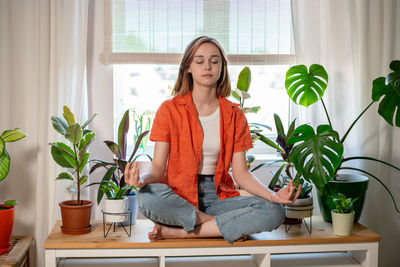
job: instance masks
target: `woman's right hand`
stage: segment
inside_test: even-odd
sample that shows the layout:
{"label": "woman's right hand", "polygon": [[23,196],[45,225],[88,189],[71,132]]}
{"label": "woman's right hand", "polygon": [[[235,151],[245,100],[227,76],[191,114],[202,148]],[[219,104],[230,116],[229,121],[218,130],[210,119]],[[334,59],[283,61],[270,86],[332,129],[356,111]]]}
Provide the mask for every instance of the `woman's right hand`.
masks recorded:
{"label": "woman's right hand", "polygon": [[144,181],[140,179],[139,174],[138,162],[134,161],[132,164],[128,163],[126,165],[124,173],[125,181],[128,185],[138,188],[144,187],[146,185]]}

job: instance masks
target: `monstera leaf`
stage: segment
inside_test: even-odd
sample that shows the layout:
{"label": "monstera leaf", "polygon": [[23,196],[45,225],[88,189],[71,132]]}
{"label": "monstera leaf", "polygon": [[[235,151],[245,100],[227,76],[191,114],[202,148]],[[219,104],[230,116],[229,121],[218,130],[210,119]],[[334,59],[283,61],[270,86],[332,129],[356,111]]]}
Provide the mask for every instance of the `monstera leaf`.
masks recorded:
{"label": "monstera leaf", "polygon": [[318,126],[316,134],[310,125],[302,125],[294,130],[292,137],[289,138],[287,145],[294,145],[294,146],[290,154],[290,159],[295,165],[296,170],[308,181],[312,181],[319,190],[328,182],[332,179],[336,169],[340,164],[343,153],[343,146],[340,142],[338,133],[332,129],[329,125],[322,125]]}
{"label": "monstera leaf", "polygon": [[[395,87],[396,81],[392,82],[388,84],[385,84],[385,77],[381,77],[373,80],[372,97],[372,101],[378,101],[382,98],[379,104],[378,112],[389,124],[393,126],[393,120],[395,120],[395,125],[400,128],[400,81],[399,86]],[[397,109],[397,113],[395,114],[396,109]]]}
{"label": "monstera leaf", "polygon": [[285,86],[288,94],[291,99],[296,103],[307,107],[318,101],[323,96],[325,91],[327,87],[328,79],[328,74],[322,66],[317,64],[312,64],[308,72],[306,65],[297,65],[292,67],[287,71],[286,75]]}
{"label": "monstera leaf", "polygon": [[392,83],[395,87],[399,88],[400,86],[400,62],[399,60],[395,60],[391,62],[390,67],[393,71],[393,72],[389,74],[386,78],[386,84]]}

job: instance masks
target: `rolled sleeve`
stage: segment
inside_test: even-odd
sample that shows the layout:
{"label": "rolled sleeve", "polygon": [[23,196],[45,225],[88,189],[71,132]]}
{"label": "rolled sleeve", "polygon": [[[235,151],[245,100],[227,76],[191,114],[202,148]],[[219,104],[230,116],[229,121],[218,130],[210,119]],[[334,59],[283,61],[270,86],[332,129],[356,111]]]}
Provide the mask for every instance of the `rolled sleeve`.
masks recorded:
{"label": "rolled sleeve", "polygon": [[170,122],[168,109],[166,101],[158,108],[151,130],[149,139],[154,142],[157,141],[167,142],[171,143],[170,133],[170,129],[169,122]]}

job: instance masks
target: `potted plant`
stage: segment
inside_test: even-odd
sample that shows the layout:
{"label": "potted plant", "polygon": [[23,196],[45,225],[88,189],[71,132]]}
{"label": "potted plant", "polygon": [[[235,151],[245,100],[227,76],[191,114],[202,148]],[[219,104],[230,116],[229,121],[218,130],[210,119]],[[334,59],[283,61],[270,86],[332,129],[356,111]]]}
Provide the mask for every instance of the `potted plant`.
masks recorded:
{"label": "potted plant", "polygon": [[[104,193],[106,197],[104,205],[105,218],[106,222],[117,222],[121,223],[126,221],[127,219],[128,202],[128,198],[126,195],[128,191],[132,189],[132,187],[128,185],[122,187],[114,181],[108,181],[108,184],[101,184],[99,190]],[[108,213],[114,213],[115,215],[106,214]]]}
{"label": "potted plant", "polygon": [[330,196],[336,208],[331,211],[332,221],[335,235],[346,236],[351,234],[354,222],[354,204],[359,198],[351,199],[353,198],[347,198],[343,193],[337,193],[336,195]]}
{"label": "potted plant", "polygon": [[340,192],[353,199],[359,198],[354,206],[356,223],[360,217],[368,184],[367,177],[354,174],[339,174],[340,170],[352,170],[360,172],[374,178],[386,189],[393,201],[396,211],[400,213],[392,194],[383,182],[376,176],[362,169],[344,166],[344,164],[354,160],[364,160],[378,162],[400,171],[400,168],[382,160],[364,156],[343,157],[344,153],[344,143],[350,131],[365,112],[376,102],[380,101],[378,112],[392,127],[394,119],[396,127],[400,127],[400,116],[395,117],[395,110],[400,107],[400,61],[391,61],[390,68],[394,71],[386,77],[379,77],[372,82],[372,101],[353,122],[341,139],[339,133],[335,131],[332,124],[324,102],[322,98],[328,84],[328,74],[321,65],[314,64],[310,66],[309,71],[305,65],[293,66],[287,71],[285,85],[289,97],[296,103],[307,107],[320,100],[324,108],[328,124],[319,125],[315,131],[310,125],[301,125],[295,129],[292,136],[288,141],[288,145],[294,145],[289,157],[295,165],[296,170],[308,181],[312,181],[318,190],[317,196],[320,204],[321,212],[325,221],[331,222],[331,215],[330,211],[335,207],[329,195]]}
{"label": "potted plant", "polygon": [[[101,182],[94,182],[87,186],[98,184],[99,186],[97,197],[97,202],[99,205],[105,193],[108,198],[107,190],[122,192],[127,196],[128,200],[127,208],[132,210],[131,216],[132,216],[131,220],[132,224],[135,224],[138,208],[137,209],[136,192],[136,188],[127,186],[125,182],[124,172],[127,162],[132,162],[140,156],[145,156],[152,160],[152,158],[147,154],[143,153],[136,155],[137,152],[143,140],[149,132],[148,130],[143,132],[142,129],[141,124],[135,123],[135,128],[136,132],[141,134],[135,138],[135,146],[129,158],[127,160],[127,136],[129,129],[129,115],[130,111],[126,110],[119,124],[118,131],[118,143],[111,141],[104,141],[104,142],[114,155],[113,162],[96,159],[90,161],[96,163],[90,168],[90,173],[101,167],[105,168],[106,170],[102,179]],[[129,223],[129,219],[127,218],[124,223],[125,224]],[[148,128],[151,126],[145,126]]]}
{"label": "potted plant", "polygon": [[[0,255],[8,252],[10,248],[10,243],[14,221],[15,204],[16,206],[18,201],[14,200],[7,200],[4,204],[0,204]],[[9,154],[6,149],[5,144],[10,142],[14,142],[19,140],[25,137],[27,135],[21,129],[17,128],[13,130],[7,130],[2,133],[0,137],[0,182],[4,180],[8,175],[10,168],[10,158]]]}
{"label": "potted plant", "polygon": [[254,134],[258,136],[260,141],[273,148],[276,149],[281,157],[281,159],[269,162],[262,163],[251,170],[254,171],[264,166],[268,166],[274,164],[280,165],[280,166],[275,173],[268,186],[272,190],[276,191],[284,187],[290,180],[294,180],[294,184],[297,188],[301,184],[303,185],[298,199],[293,203],[286,206],[286,217],[285,224],[296,224],[302,222],[301,218],[306,218],[312,216],[313,204],[313,199],[311,195],[312,185],[304,180],[299,173],[295,172],[294,165],[291,161],[289,155],[294,145],[288,145],[287,142],[292,135],[295,128],[295,119],[289,125],[287,133],[278,114],[274,114],[274,120],[277,131],[277,137],[275,142],[258,132]]}
{"label": "potted plant", "polygon": [[68,107],[63,105],[63,118],[55,116],[51,117],[52,122],[54,129],[66,139],[69,143],[59,142],[50,143],[51,147],[51,154],[55,162],[62,167],[71,171],[69,172],[61,172],[56,179],[59,180],[69,180],[74,182],[74,186],[68,189],[77,192],[77,199],[64,201],[58,204],[61,208],[62,222],[61,230],[64,234],[83,234],[91,231],[90,219],[93,202],[88,200],[81,200],[80,196],[81,190],[81,186],[87,182],[89,176],[83,174],[85,167],[88,163],[90,155],[88,148],[95,138],[95,134],[85,127],[94,119],[97,113],[91,116],[86,122],[81,125],[76,122],[74,115]]}

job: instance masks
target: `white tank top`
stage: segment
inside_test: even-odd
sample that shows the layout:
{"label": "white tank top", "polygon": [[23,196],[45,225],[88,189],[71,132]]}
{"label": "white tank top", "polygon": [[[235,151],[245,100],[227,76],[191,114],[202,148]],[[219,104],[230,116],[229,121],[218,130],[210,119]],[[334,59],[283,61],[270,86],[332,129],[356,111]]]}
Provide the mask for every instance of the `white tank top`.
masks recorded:
{"label": "white tank top", "polygon": [[208,116],[199,116],[199,120],[203,131],[203,140],[202,155],[198,174],[209,175],[214,175],[216,169],[220,151],[220,125],[219,106],[214,113]]}

